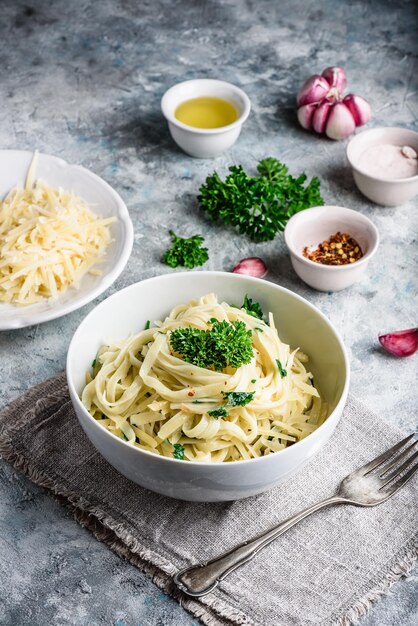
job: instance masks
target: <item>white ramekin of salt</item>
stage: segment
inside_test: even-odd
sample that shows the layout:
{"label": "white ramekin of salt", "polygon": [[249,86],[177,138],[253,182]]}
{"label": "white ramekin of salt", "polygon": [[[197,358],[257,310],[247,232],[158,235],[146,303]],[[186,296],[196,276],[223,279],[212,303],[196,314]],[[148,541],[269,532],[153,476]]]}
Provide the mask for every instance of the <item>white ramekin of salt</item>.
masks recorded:
{"label": "white ramekin of salt", "polygon": [[405,203],[418,193],[418,132],[401,128],[376,128],[359,133],[349,143],[347,149],[347,157],[352,169],[355,182],[361,192],[375,203],[386,206],[395,206]]}

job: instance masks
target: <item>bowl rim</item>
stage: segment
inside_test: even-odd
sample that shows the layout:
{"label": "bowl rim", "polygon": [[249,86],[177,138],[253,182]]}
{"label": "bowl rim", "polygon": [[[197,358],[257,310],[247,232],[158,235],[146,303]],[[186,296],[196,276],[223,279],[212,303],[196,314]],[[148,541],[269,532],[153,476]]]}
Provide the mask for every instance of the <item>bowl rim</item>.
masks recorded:
{"label": "bowl rim", "polygon": [[79,324],[71,339],[66,357],[66,376],[72,402],[76,402],[78,407],[89,421],[115,441],[136,451],[139,456],[145,455],[153,460],[170,463],[181,463],[186,467],[210,467],[217,471],[221,468],[246,464],[266,462],[276,455],[270,455],[248,459],[217,463],[206,461],[187,461],[185,464],[183,460],[163,456],[135,447],[115,435],[102,426],[86,409],[80,399],[71,376],[70,362],[72,360],[78,334],[82,332],[83,324],[96,313],[98,309],[105,308],[108,301],[124,293],[135,290],[140,284],[154,281],[165,280],[170,276],[178,280],[192,273],[212,277],[222,277],[229,276],[232,280],[259,284],[268,282],[270,288],[283,292],[300,301],[324,321],[340,346],[343,358],[345,370],[345,379],[339,400],[333,410],[319,427],[303,439],[280,451],[281,458],[294,452],[291,451],[297,446],[303,447],[307,440],[317,439],[329,420],[343,410],[347,399],[350,381],[350,365],[347,350],[340,334],[329,319],[314,305],[304,298],[296,293],[275,283],[271,283],[262,279],[243,275],[232,274],[220,271],[184,271],[171,274],[163,274],[136,282],[116,292],[101,302],[88,313]]}
{"label": "bowl rim", "polygon": [[[51,307],[43,311],[33,312],[24,307],[16,307],[16,317],[0,322],[0,330],[14,330],[60,318],[84,306],[99,296],[113,284],[123,271],[130,257],[134,240],[134,229],[127,206],[117,191],[101,177],[82,165],[70,163],[61,157],[38,151],[39,159],[45,158],[54,160],[63,170],[81,171],[86,175],[97,185],[103,188],[108,195],[113,198],[117,206],[116,216],[123,229],[122,239],[123,246],[111,269],[100,276],[99,282],[83,295],[76,291],[75,297],[59,310],[54,306],[59,304],[60,298],[51,301]],[[25,156],[30,160],[34,153],[33,150],[0,149],[0,156],[14,154]]]}
{"label": "bowl rim", "polygon": [[[202,78],[197,78],[180,82],[173,85],[164,93],[161,99],[161,109],[164,116],[168,122],[190,133],[204,135],[216,135],[225,133],[238,127],[242,126],[248,117],[251,110],[251,102],[247,94],[239,87],[229,82],[216,79]],[[215,83],[224,86],[232,92],[240,96],[244,103],[244,109],[240,115],[235,121],[228,125],[216,128],[198,128],[185,124],[177,119],[171,112],[168,103],[169,98],[180,88],[185,85],[195,83],[209,86]],[[203,89],[203,92],[207,92],[208,90]],[[211,95],[206,93],[201,95]],[[178,103],[184,102],[184,99]]]}
{"label": "bowl rim", "polygon": [[[321,205],[323,206],[312,207],[299,212],[292,216],[286,225],[284,232],[284,239],[289,252],[306,265],[320,271],[324,270],[328,272],[340,272],[353,270],[364,264],[367,264],[375,254],[379,245],[380,241],[379,231],[375,225],[369,218],[358,211],[337,205]],[[345,213],[349,218],[354,216],[358,217],[366,224],[370,227],[374,235],[371,248],[359,260],[352,264],[338,265],[327,265],[315,262],[303,256],[289,240],[289,223],[293,226],[299,222],[303,224],[305,216],[311,211],[319,212],[321,210],[327,210],[329,209],[337,209]]]}
{"label": "bowl rim", "polygon": [[395,184],[406,184],[406,183],[418,181],[418,174],[412,176],[401,178],[384,178],[386,177],[372,175],[357,165],[355,160],[352,155],[350,155],[355,145],[360,142],[365,135],[369,135],[376,134],[383,131],[405,131],[416,137],[418,142],[418,132],[415,131],[409,128],[397,127],[388,127],[382,126],[367,129],[357,134],[351,138],[346,147],[346,157],[353,170],[366,177],[374,181]]}

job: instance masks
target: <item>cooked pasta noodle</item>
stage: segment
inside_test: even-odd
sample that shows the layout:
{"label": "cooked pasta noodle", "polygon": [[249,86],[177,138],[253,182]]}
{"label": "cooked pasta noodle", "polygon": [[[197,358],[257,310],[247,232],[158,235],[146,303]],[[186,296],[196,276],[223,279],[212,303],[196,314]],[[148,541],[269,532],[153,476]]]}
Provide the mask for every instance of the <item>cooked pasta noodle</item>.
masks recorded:
{"label": "cooked pasta noodle", "polygon": [[[109,431],[139,448],[165,456],[178,458],[175,453],[180,448],[185,460],[212,462],[234,461],[264,456],[281,450],[313,432],[325,419],[327,409],[312,381],[312,374],[304,368],[308,357],[297,349],[292,350],[280,340],[271,312],[268,324],[240,309],[218,301],[213,293],[174,308],[164,322],[156,322],[155,326],[110,346],[101,346],[94,363],[93,376],[87,373],[87,384],[82,393],[82,402],[94,418]],[[191,327],[208,330],[210,318],[232,322],[242,321],[251,332],[253,353],[252,361],[235,369],[228,367],[222,371],[215,371],[190,364],[173,353],[170,343],[170,332],[178,328]],[[254,392],[253,399],[244,406],[228,406],[225,392]],[[224,405],[228,414],[224,417],[215,418],[207,412]],[[277,361],[285,368],[285,375],[281,375]]]}

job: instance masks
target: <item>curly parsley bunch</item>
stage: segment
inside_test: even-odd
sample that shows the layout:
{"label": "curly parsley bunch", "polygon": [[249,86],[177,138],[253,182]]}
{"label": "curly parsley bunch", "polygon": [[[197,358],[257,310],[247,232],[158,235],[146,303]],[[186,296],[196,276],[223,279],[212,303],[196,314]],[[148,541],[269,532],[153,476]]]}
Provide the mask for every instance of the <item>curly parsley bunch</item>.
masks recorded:
{"label": "curly parsley bunch", "polygon": [[170,234],[172,238],[172,245],[170,249],[165,252],[162,258],[162,261],[171,267],[175,268],[181,266],[191,269],[195,267],[203,265],[207,261],[209,257],[207,248],[201,246],[204,240],[204,238],[200,235],[195,235],[189,238],[182,238],[178,236],[170,229]]}
{"label": "curly parsley bunch", "polygon": [[314,177],[305,187],[306,175],[302,174],[296,178],[289,174],[287,166],[271,157],[260,161],[257,167],[258,176],[249,176],[241,165],[229,167],[229,173],[224,182],[216,172],[209,176],[201,187],[198,199],[202,208],[212,220],[218,220],[236,227],[239,233],[248,235],[254,242],[272,241],[278,232],[283,230],[290,217],[303,209],[324,204],[320,191],[319,179]]}
{"label": "curly parsley bunch", "polygon": [[212,368],[217,371],[222,371],[228,366],[237,368],[250,362],[253,356],[252,341],[252,331],[247,329],[245,323],[241,321],[230,323],[224,320],[220,322],[215,318],[210,318],[211,329],[203,330],[189,327],[176,329],[171,332],[169,340],[172,348],[184,361],[203,368]]}

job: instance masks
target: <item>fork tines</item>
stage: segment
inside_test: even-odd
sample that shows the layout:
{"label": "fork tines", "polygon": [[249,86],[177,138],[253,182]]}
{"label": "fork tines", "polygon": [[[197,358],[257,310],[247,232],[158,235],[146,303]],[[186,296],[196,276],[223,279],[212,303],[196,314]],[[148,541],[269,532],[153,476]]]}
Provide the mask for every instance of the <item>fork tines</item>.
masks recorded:
{"label": "fork tines", "polygon": [[[378,470],[375,474],[381,484],[380,491],[395,479],[398,478],[397,482],[390,485],[390,489],[397,489],[407,482],[418,469],[418,463],[410,467],[413,462],[418,458],[418,449],[416,449],[418,442],[414,434],[412,434],[361,468],[361,472],[363,476],[370,474],[374,470]],[[405,448],[407,443],[411,444]],[[414,453],[410,454],[414,449]]]}

